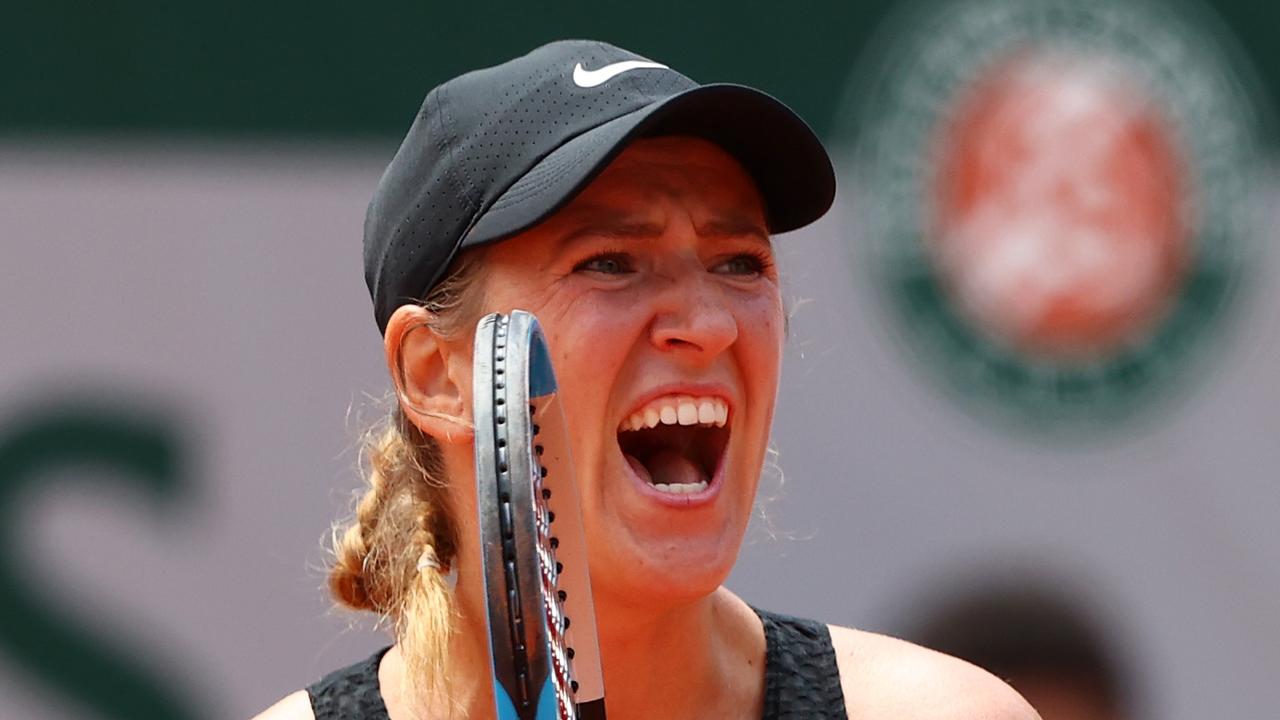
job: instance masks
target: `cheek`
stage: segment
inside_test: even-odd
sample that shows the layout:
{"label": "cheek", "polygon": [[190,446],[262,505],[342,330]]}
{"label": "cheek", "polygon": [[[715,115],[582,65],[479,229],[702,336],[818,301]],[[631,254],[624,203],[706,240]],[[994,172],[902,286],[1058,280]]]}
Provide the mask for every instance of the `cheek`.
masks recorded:
{"label": "cheek", "polygon": [[637,304],[618,297],[619,293],[584,293],[561,305],[545,307],[547,320],[543,324],[552,352],[566,411],[572,411],[571,424],[576,421],[597,424],[601,421],[600,415],[606,410],[612,389],[645,325],[645,317]]}
{"label": "cheek", "polygon": [[773,377],[775,382],[779,370],[786,332],[785,313],[780,295],[776,293],[754,295],[739,304],[739,335],[741,348],[746,355],[742,360],[747,368],[758,368],[759,374]]}
{"label": "cheek", "polygon": [[736,359],[744,389],[747,394],[748,410],[745,421],[742,450],[746,455],[744,459],[753,469],[752,476],[754,480],[745,499],[748,503],[754,499],[760,470],[767,452],[780,379],[782,353],[785,340],[785,317],[780,298],[776,294],[772,297],[761,297],[742,306],[744,312],[740,316],[740,338]]}

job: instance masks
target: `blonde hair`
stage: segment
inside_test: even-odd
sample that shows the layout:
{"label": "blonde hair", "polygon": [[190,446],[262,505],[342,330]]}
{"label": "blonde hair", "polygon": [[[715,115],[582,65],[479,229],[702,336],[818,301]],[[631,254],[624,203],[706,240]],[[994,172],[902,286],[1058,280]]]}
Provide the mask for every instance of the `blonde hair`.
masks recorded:
{"label": "blonde hair", "polygon": [[[407,683],[414,697],[447,692],[446,654],[453,626],[452,590],[445,576],[456,555],[459,541],[439,444],[407,419],[398,402],[393,402],[390,414],[366,432],[362,443],[361,464],[368,484],[349,521],[334,525],[332,536],[333,563],[328,573],[328,586],[337,603],[351,609],[375,612],[391,626],[407,667]],[[474,250],[460,257],[421,304],[430,313],[429,328],[448,341],[467,336],[478,319],[482,297],[479,269],[484,250]]]}

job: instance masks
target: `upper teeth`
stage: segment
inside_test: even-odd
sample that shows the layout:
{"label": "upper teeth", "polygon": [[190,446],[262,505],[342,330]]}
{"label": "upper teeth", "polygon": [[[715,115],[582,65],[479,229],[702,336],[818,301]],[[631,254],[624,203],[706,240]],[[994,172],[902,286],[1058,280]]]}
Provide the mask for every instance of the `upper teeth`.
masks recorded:
{"label": "upper teeth", "polygon": [[660,424],[669,425],[703,425],[723,427],[727,421],[728,407],[725,401],[716,397],[697,397],[685,395],[676,395],[655,399],[623,420],[619,428],[620,431],[636,430],[655,427]]}

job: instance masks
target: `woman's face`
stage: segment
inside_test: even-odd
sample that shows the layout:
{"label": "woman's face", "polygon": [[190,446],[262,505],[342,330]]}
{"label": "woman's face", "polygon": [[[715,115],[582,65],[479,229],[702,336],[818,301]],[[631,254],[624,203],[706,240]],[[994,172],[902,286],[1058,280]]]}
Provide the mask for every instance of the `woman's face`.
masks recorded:
{"label": "woman's face", "polygon": [[529,310],[538,317],[552,351],[575,462],[595,591],[602,601],[674,605],[706,595],[723,581],[732,567],[750,515],[769,434],[778,380],[784,321],[779,284],[761,202],[752,180],[737,161],[713,143],[692,138],[668,137],[635,141],[567,207],[531,230],[491,247],[485,256],[485,311]]}

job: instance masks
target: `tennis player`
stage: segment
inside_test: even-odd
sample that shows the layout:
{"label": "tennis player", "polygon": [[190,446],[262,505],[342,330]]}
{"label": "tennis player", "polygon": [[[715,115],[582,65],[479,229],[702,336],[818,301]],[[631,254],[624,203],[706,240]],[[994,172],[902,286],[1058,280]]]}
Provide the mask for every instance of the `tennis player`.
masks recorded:
{"label": "tennis player", "polygon": [[722,586],[737,557],[749,519],[770,433],[786,324],[771,236],[816,221],[831,205],[836,185],[828,155],[806,124],[775,98],[739,85],[700,85],[673,69],[605,43],[564,40],[503,64],[463,75],[432,89],[375,192],[365,223],[365,271],[398,399],[391,416],[367,447],[370,485],[349,528],[337,538],[329,585],[340,603],[387,617],[397,643],[282,700],[259,718],[489,718],[494,714],[476,523],[471,413],[472,330],[485,313],[526,309],[538,316],[551,348],[576,464],[610,718],[622,719],[795,718],[1022,720],[1038,716],[1007,684],[965,662],[881,635],[779,615],[753,607]]}

